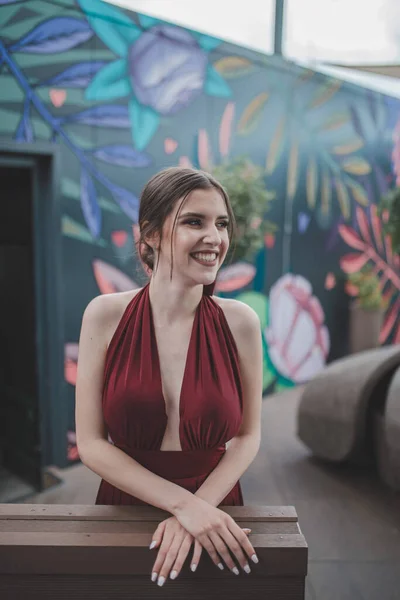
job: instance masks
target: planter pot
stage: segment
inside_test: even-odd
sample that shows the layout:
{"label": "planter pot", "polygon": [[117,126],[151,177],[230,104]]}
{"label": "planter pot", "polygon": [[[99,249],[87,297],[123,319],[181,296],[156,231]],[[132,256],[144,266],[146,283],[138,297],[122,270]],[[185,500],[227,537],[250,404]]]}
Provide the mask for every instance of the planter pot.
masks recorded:
{"label": "planter pot", "polygon": [[384,309],[376,309],[368,310],[361,307],[354,303],[350,307],[349,348],[351,354],[374,348],[379,347],[379,337],[383,322],[385,311]]}

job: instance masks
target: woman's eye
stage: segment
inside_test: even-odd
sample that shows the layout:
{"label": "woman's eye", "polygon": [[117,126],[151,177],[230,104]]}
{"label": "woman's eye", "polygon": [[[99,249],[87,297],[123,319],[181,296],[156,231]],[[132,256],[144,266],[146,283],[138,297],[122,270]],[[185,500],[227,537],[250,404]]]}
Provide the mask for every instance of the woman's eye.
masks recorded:
{"label": "woman's eye", "polygon": [[228,227],[228,223],[227,221],[223,221],[217,224],[222,228],[226,228]]}
{"label": "woman's eye", "polygon": [[201,223],[199,219],[194,219],[186,221],[186,225],[187,224],[191,226],[197,226],[201,225]]}

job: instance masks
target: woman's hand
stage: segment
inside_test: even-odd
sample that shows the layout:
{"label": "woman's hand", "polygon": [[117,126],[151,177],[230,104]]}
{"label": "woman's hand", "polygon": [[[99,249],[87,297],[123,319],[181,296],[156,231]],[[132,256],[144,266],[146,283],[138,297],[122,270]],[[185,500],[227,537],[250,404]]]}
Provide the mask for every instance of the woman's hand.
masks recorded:
{"label": "woman's hand", "polygon": [[200,498],[193,496],[190,502],[177,510],[175,517],[187,532],[206,549],[214,563],[219,566],[222,558],[225,563],[236,575],[240,574],[228,550],[230,550],[244,570],[249,574],[250,570],[247,556],[255,563],[259,563],[254,549],[246,534],[226,512],[212,506]]}
{"label": "woman's hand", "polygon": [[[175,579],[179,574],[184,564],[193,542],[194,542],[194,550],[191,565],[191,570],[195,571],[200,561],[202,550],[201,544],[196,540],[182,526],[179,522],[176,517],[170,517],[160,523],[153,535],[152,541],[150,548],[154,548],[159,547],[158,555],[152,570],[152,581],[157,581],[158,585],[162,586],[170,574],[170,579]],[[219,559],[217,563],[218,568],[224,569],[222,564]],[[250,533],[251,529],[244,529],[245,534]]]}
{"label": "woman's hand", "polygon": [[[160,547],[152,571],[152,581],[157,581],[158,585],[162,586],[170,573],[170,578],[174,579],[179,575],[194,540],[192,535],[187,532],[175,517],[170,517],[160,523],[153,535],[151,548]],[[201,545],[196,540],[191,568],[194,571],[200,559],[202,550]]]}

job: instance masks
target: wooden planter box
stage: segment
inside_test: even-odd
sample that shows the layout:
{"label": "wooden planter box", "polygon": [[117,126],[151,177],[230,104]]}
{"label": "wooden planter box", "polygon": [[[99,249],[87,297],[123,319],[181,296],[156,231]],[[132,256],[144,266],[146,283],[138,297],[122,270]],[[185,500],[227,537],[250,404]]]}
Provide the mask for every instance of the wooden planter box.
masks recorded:
{"label": "wooden planter box", "polygon": [[308,547],[300,530],[295,507],[271,507],[261,506],[223,507],[240,526],[252,528],[250,539],[257,552],[260,561],[257,566],[250,561],[252,572],[246,575],[241,568],[238,577],[226,569],[220,572],[204,550],[196,573],[190,571],[190,553],[182,571],[176,580],[167,580],[162,588],[151,582],[150,575],[157,551],[150,551],[148,547],[158,523],[170,515],[153,507],[93,506],[23,504],[2,504],[0,508],[0,598],[7,600],[118,600],[166,599],[181,600],[266,600],[303,600],[307,570]]}

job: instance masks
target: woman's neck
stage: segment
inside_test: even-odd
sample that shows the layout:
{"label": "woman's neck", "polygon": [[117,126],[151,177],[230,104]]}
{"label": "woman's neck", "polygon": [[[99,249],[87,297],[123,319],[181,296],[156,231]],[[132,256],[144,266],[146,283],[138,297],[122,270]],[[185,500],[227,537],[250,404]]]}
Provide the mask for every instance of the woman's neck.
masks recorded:
{"label": "woman's neck", "polygon": [[173,277],[171,282],[169,276],[165,279],[159,274],[154,274],[150,280],[149,295],[153,316],[158,326],[162,327],[179,320],[184,320],[192,318],[203,295],[203,285],[197,285],[189,287]]}

